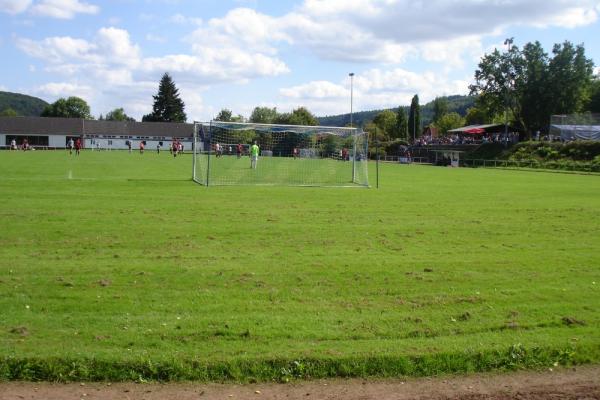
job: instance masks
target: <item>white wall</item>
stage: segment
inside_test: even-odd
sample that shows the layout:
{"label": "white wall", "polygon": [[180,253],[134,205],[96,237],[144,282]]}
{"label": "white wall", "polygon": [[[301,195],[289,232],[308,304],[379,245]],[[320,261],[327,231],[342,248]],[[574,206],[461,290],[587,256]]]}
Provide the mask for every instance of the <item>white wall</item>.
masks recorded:
{"label": "white wall", "polygon": [[49,139],[48,146],[50,147],[54,147],[65,148],[66,146],[66,135],[49,135]]}
{"label": "white wall", "polygon": [[[120,139],[90,138],[86,138],[84,141],[84,148],[96,150],[98,148],[102,150],[124,150],[128,149],[126,142],[129,140],[132,142],[132,151],[139,151],[139,144],[141,140],[137,139]],[[157,144],[162,141],[161,151],[168,151],[172,142],[169,140],[154,140],[144,139],[146,142],[145,151],[156,151]],[[184,151],[191,151],[192,147],[192,139],[187,140],[181,140],[184,146]]]}

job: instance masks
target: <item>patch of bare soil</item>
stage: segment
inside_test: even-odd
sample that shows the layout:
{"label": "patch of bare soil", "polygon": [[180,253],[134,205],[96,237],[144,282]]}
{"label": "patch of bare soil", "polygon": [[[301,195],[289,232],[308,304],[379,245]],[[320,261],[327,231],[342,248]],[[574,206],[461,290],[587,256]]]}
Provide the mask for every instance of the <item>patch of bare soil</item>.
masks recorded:
{"label": "patch of bare soil", "polygon": [[76,383],[64,384],[13,382],[0,383],[0,400],[41,399],[51,400],[80,399],[88,400],[97,399],[141,399],[150,400],[176,399],[213,400],[246,399],[267,400],[282,399],[329,400],[338,399],[351,400],[386,399],[403,400],[408,399],[431,400],[465,399],[469,400],[492,399],[496,400],[519,399],[566,399],[579,400],[600,399],[600,366],[581,367],[542,372],[522,372],[502,374],[479,374],[470,376],[392,380],[323,380],[282,384],[250,384],[246,385],[179,383],[160,384],[112,383]]}

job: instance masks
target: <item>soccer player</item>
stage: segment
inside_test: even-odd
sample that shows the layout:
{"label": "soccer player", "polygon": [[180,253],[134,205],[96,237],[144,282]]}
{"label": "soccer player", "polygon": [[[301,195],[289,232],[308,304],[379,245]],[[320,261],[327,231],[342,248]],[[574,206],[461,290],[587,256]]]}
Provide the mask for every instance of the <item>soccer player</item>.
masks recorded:
{"label": "soccer player", "polygon": [[74,147],[74,142],[72,138],[70,138],[68,142],[68,145],[67,146],[69,150],[69,154],[71,155]]}
{"label": "soccer player", "polygon": [[82,143],[80,138],[77,138],[75,145],[76,155],[80,155],[80,150],[82,146]]}
{"label": "soccer player", "polygon": [[298,149],[299,148],[295,147],[293,149],[293,157],[294,159],[298,158]]}
{"label": "soccer player", "polygon": [[10,148],[11,152],[13,150],[17,150],[17,147],[16,140],[14,139],[11,140]]}
{"label": "soccer player", "polygon": [[250,148],[251,164],[251,168],[255,170],[257,166],[257,162],[260,150],[258,145],[256,141],[254,141],[254,143]]}
{"label": "soccer player", "polygon": [[349,161],[348,153],[348,149],[344,147],[342,150],[342,160],[345,161]]}
{"label": "soccer player", "polygon": [[238,159],[242,157],[241,156],[243,151],[243,146],[239,143],[238,143],[237,147],[236,151],[237,149],[237,157]]}
{"label": "soccer player", "polygon": [[145,146],[144,141],[140,141],[139,148],[140,154],[143,154],[144,152],[144,150]]}

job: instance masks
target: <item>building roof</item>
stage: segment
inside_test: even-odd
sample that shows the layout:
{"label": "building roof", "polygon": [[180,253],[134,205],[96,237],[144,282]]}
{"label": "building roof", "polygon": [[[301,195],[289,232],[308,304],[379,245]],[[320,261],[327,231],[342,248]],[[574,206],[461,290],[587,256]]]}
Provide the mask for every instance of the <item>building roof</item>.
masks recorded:
{"label": "building roof", "polygon": [[75,118],[20,117],[0,117],[0,134],[18,135],[69,135],[73,136],[90,135],[152,136],[167,137],[189,137],[193,136],[194,125],[185,123],[149,122],[141,122],[94,120],[87,120]]}
{"label": "building roof", "polygon": [[504,129],[504,124],[479,124],[475,125],[470,125],[446,131],[449,133],[464,133],[467,131],[477,130],[478,129],[482,129],[487,132],[498,132],[500,128]]}

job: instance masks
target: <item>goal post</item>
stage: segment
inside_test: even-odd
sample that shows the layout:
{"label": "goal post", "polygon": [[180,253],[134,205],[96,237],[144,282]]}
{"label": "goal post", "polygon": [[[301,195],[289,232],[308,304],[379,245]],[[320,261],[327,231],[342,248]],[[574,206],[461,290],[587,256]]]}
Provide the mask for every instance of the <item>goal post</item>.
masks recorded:
{"label": "goal post", "polygon": [[288,125],[212,121],[194,123],[193,154],[193,180],[203,185],[266,185],[301,186],[368,187],[368,135],[358,128]]}

